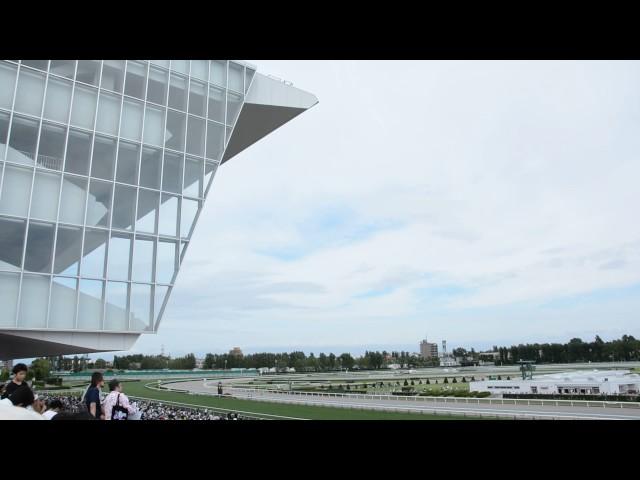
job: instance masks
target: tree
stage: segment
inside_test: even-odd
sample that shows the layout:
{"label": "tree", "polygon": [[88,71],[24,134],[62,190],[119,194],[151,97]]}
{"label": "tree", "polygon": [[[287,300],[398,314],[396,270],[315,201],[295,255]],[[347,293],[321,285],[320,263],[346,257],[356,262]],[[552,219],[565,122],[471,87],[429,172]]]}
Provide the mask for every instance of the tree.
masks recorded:
{"label": "tree", "polygon": [[32,362],[30,371],[32,371],[35,379],[39,381],[49,377],[49,373],[51,368],[49,360],[45,358],[37,358]]}
{"label": "tree", "polygon": [[457,379],[454,377],[452,381],[452,383],[457,383]]}
{"label": "tree", "polygon": [[94,365],[96,369],[106,369],[106,361],[103,359],[100,358],[96,360]]}
{"label": "tree", "polygon": [[412,379],[410,383],[413,387],[415,384],[414,380]]}
{"label": "tree", "polygon": [[0,381],[7,381],[10,377],[10,373],[8,369],[3,369],[1,373],[0,374]]}
{"label": "tree", "polygon": [[467,381],[465,377],[463,375],[461,382],[463,383],[467,383]]}
{"label": "tree", "polygon": [[501,375],[498,375],[498,379],[497,377],[498,380],[502,380]]}
{"label": "tree", "polygon": [[448,384],[449,382],[448,383],[448,379],[449,378],[445,377],[443,383]]}
{"label": "tree", "polygon": [[425,383],[428,385],[430,384],[430,380],[427,378]]}
{"label": "tree", "polygon": [[77,355],[73,357],[73,365],[72,369],[74,373],[75,373],[80,371],[79,362],[78,356]]}

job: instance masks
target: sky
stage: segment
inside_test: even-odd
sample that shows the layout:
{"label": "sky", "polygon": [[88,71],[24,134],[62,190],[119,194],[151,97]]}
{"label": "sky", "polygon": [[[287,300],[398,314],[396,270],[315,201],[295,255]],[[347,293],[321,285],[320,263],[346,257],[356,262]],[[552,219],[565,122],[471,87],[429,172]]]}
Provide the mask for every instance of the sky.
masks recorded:
{"label": "sky", "polygon": [[143,334],[130,353],[160,354],[161,346],[171,355],[223,353],[238,345],[246,353],[261,351],[350,352],[358,354],[368,349],[403,349],[416,352],[421,338],[479,350],[496,345],[601,338],[609,340],[625,334],[640,335],[640,160],[640,63],[617,61],[251,61],[261,73],[276,75],[317,96],[320,103],[219,167],[156,336]]}

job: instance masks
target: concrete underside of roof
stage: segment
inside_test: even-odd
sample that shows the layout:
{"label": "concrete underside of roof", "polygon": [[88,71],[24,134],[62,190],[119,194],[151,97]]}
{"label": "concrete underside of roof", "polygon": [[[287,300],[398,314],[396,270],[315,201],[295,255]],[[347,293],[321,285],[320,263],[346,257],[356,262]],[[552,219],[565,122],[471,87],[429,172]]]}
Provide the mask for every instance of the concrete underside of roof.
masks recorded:
{"label": "concrete underside of roof", "polygon": [[130,349],[141,334],[74,332],[30,331],[0,331],[0,360],[36,357],[115,351],[122,351]]}

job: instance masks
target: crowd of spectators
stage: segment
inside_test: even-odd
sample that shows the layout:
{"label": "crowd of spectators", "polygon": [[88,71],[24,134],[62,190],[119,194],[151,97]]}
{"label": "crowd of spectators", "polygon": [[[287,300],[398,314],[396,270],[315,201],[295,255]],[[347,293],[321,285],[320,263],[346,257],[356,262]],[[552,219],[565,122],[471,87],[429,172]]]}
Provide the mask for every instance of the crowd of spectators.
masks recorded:
{"label": "crowd of spectators", "polygon": [[112,380],[109,384],[110,392],[107,396],[101,392],[104,382],[101,372],[94,373],[90,385],[82,395],[35,395],[25,380],[27,369],[25,364],[19,364],[14,367],[12,380],[5,384],[0,385],[2,401],[0,399],[0,419],[95,420],[127,419],[132,420],[242,420],[237,413],[220,414],[210,409],[172,405],[157,401],[142,400],[130,402],[128,397],[122,392],[122,384],[117,380]]}

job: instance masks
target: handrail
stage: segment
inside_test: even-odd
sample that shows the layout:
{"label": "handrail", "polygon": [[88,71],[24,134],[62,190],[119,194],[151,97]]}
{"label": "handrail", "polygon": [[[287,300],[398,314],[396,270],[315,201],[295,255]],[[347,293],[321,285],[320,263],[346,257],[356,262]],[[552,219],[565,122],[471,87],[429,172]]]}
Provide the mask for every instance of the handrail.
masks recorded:
{"label": "handrail", "polygon": [[479,404],[522,405],[529,405],[531,400],[538,402],[543,406],[545,405],[562,406],[562,405],[607,408],[640,408],[640,402],[627,402],[605,401],[583,400],[559,400],[537,399],[507,399],[499,398],[459,397],[404,396],[398,395],[356,394],[313,392],[289,391],[266,389],[251,389],[235,387],[231,386],[230,388],[235,390],[265,393],[275,393],[291,395],[318,396],[330,395],[343,397],[354,398],[388,400],[390,399],[408,401],[419,401],[435,403],[441,402],[446,403],[462,403],[467,404],[472,403]]}

